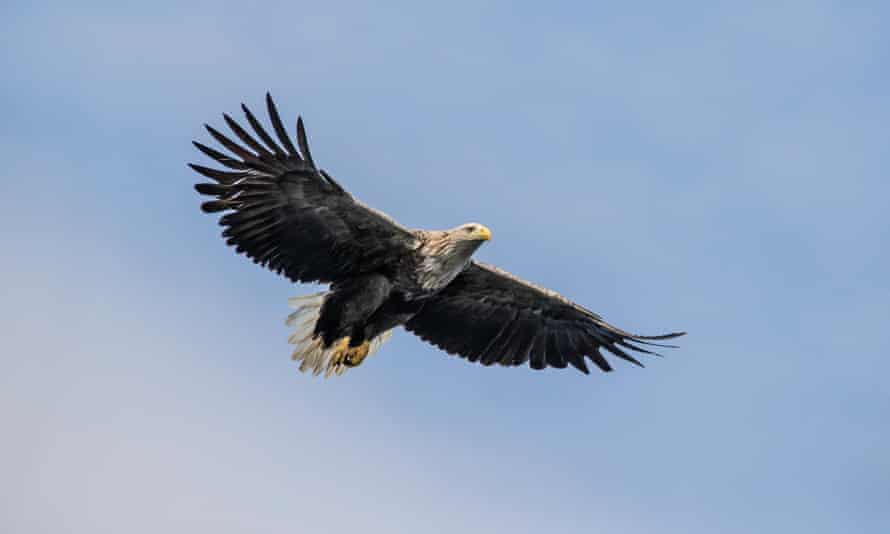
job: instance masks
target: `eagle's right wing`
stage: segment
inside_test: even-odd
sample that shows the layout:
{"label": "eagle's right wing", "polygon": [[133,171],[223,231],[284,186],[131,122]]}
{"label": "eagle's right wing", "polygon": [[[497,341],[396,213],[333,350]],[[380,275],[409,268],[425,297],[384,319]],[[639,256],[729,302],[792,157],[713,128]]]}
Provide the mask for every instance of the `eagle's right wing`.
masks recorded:
{"label": "eagle's right wing", "polygon": [[405,324],[406,329],[445,351],[485,365],[497,364],[513,366],[529,363],[534,370],[549,367],[565,368],[569,364],[588,374],[585,356],[604,372],[612,369],[600,349],[638,365],[643,365],[627,351],[652,353],[641,345],[670,346],[656,344],[651,341],[678,337],[684,333],[674,333],[657,336],[643,336],[629,333],[609,324],[597,315],[554,292],[521,279],[498,268],[473,261],[452,283],[425,303],[421,311]]}
{"label": "eagle's right wing", "polygon": [[297,282],[336,282],[377,268],[411,248],[415,238],[411,232],[385,215],[358,202],[328,174],[315,166],[310,153],[302,120],[297,120],[297,149],[288,136],[271,97],[267,93],[266,100],[269,114],[278,142],[270,136],[248,108],[242,104],[246,118],[261,143],[226,114],[225,122],[244,145],[239,145],[210,126],[206,126],[209,133],[235,157],[228,156],[197,142],[193,143],[203,153],[230,170],[226,172],[190,163],[193,170],[217,182],[196,184],[197,192],[217,198],[201,205],[207,213],[230,211],[219,219],[226,242],[258,263]]}

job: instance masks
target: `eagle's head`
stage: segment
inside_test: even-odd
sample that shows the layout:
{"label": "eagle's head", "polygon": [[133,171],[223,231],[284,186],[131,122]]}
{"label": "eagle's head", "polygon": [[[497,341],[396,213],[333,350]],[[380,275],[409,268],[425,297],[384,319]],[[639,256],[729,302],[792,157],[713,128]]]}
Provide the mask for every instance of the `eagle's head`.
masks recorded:
{"label": "eagle's head", "polygon": [[476,246],[481,245],[482,242],[490,240],[492,235],[490,229],[483,225],[478,223],[467,223],[454,228],[448,231],[449,236],[456,241],[461,241],[478,242]]}
{"label": "eagle's head", "polygon": [[491,240],[491,231],[483,225],[476,223],[469,223],[444,231],[427,231],[423,232],[424,239],[418,252],[422,259],[419,268],[419,277],[421,285],[424,289],[439,289],[451,282],[468,264],[474,252],[486,241]]}

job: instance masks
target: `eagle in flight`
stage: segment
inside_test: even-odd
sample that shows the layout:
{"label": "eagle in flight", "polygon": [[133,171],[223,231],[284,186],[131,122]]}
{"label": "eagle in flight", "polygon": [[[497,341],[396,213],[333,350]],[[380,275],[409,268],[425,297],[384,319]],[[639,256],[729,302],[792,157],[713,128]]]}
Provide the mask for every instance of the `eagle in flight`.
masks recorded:
{"label": "eagle in flight", "polygon": [[219,220],[225,242],[257,263],[296,282],[329,284],[329,291],[289,299],[294,310],[285,323],[293,330],[289,339],[301,371],[338,375],[359,365],[388,339],[398,325],[447,352],[486,365],[517,366],[527,364],[534,369],[572,367],[589,374],[585,357],[604,372],[613,369],[601,350],[638,365],[643,366],[630,352],[653,354],[646,346],[674,347],[653,342],[681,336],[682,332],[653,336],[635,335],[611,325],[595,313],[550,290],[521,279],[501,269],[473,260],[471,255],[493,235],[482,223],[466,223],[448,230],[408,229],[384,214],[359,202],[330,174],[316,166],[310,152],[302,119],[296,119],[296,147],[286,131],[270,94],[265,95],[274,138],[245,105],[241,106],[253,135],[225,113],[224,120],[241,144],[208,125],[206,129],[229,155],[194,141],[195,146],[227,171],[190,163],[191,168],[214,182],[196,184],[198,193],[215,198],[200,205],[205,213],[224,213]]}

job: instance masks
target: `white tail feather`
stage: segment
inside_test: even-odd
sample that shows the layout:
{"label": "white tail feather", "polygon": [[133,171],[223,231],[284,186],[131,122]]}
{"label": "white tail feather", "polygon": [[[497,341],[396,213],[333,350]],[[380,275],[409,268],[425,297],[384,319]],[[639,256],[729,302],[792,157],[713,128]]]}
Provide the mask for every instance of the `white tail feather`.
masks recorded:
{"label": "white tail feather", "polygon": [[[301,362],[299,368],[301,372],[311,371],[315,376],[324,372],[325,376],[341,375],[348,369],[359,364],[367,357],[377,351],[380,347],[392,334],[391,330],[386,331],[359,347],[349,348],[349,337],[340,339],[327,348],[323,347],[323,339],[313,334],[327,291],[311,295],[290,298],[288,302],[289,306],[297,309],[286,319],[286,325],[294,329],[288,339],[289,343],[296,346],[292,354],[292,359]],[[351,361],[355,357],[357,361]]]}

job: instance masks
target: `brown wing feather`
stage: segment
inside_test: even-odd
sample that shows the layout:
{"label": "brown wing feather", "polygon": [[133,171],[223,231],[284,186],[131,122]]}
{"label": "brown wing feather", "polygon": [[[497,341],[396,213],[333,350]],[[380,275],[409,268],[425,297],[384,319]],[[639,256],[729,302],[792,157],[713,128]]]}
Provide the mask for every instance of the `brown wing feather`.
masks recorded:
{"label": "brown wing feather", "polygon": [[413,245],[414,234],[385,215],[358,202],[325,172],[317,169],[311,158],[302,121],[298,121],[298,151],[288,136],[271,97],[267,94],[268,111],[278,143],[272,138],[246,106],[241,105],[248,122],[260,140],[256,139],[229,116],[224,114],[225,121],[244,147],[208,125],[207,130],[233,157],[195,142],[195,146],[206,155],[230,170],[226,171],[190,164],[194,170],[215,182],[195,185],[197,192],[216,198],[201,205],[205,213],[228,212],[219,219],[227,243],[256,262],[297,282],[335,282],[366,272],[376,270],[400,256]]}
{"label": "brown wing feather", "polygon": [[425,304],[422,310],[405,325],[406,329],[447,352],[484,364],[521,365],[528,362],[532,368],[541,369],[548,366],[562,368],[570,365],[588,374],[585,356],[603,371],[611,371],[611,366],[599,350],[603,349],[620,358],[641,366],[643,365],[624,349],[641,353],[654,353],[640,345],[671,346],[655,344],[651,341],[678,337],[684,333],[674,333],[657,336],[642,336],[629,333],[608,324],[597,315],[552,291],[523,280],[498,268],[473,261],[451,284]]}

